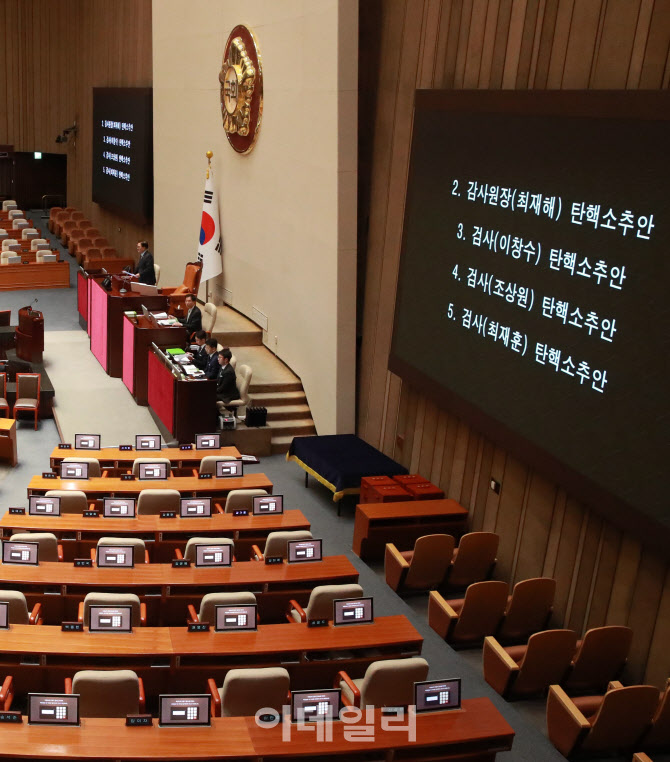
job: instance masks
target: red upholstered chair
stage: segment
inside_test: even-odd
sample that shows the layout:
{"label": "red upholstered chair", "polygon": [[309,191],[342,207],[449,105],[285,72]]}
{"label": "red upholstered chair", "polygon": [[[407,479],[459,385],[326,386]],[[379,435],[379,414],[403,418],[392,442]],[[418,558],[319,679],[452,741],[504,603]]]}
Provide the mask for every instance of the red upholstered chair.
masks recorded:
{"label": "red upholstered chair", "polygon": [[186,264],[183,284],[175,288],[163,288],[161,292],[169,297],[170,308],[170,312],[178,316],[183,316],[185,313],[184,304],[186,296],[190,294],[195,298],[199,288],[202,271],[202,262],[190,262]]}
{"label": "red upholstered chair", "polygon": [[69,219],[64,222],[62,226],[60,239],[62,244],[66,246],[69,240],[69,237],[73,230],[78,229],[78,222],[72,219]]}
{"label": "red upholstered chair", "polygon": [[496,533],[484,532],[472,532],[462,536],[458,546],[454,551],[452,560],[445,581],[447,588],[465,588],[471,584],[491,578],[494,569],[499,542],[499,537]]}
{"label": "red upholstered chair", "polygon": [[500,640],[516,642],[524,642],[534,633],[547,627],[552,612],[556,585],[555,579],[540,577],[520,581],[514,587],[512,596],[510,596],[503,620],[496,636]]}
{"label": "red upholstered chair", "polygon": [[48,225],[49,230],[53,233],[55,232],[55,227],[56,217],[59,212],[63,211],[63,207],[55,206],[50,209]]}
{"label": "red upholstered chair", "polygon": [[79,224],[79,221],[84,219],[85,216],[83,212],[78,210],[72,213],[71,219]]}
{"label": "red upholstered chair", "polygon": [[9,405],[6,399],[6,393],[7,373],[0,373],[0,411],[3,415],[3,417],[9,417]]}
{"label": "red upholstered chair", "polygon": [[16,419],[16,413],[21,411],[30,410],[34,411],[34,427],[36,431],[39,413],[41,377],[39,373],[16,373],[16,380],[17,385],[16,394],[16,400],[13,407],[12,417]]}
{"label": "red upholstered chair", "polygon": [[507,601],[509,589],[506,582],[490,580],[471,584],[467,589],[464,598],[458,599],[446,600],[436,591],[430,591],[428,611],[429,626],[455,648],[478,645],[485,637],[494,634],[501,620]]}
{"label": "red upholstered chair", "polygon": [[75,254],[76,247],[79,241],[84,238],[84,231],[80,228],[76,228],[71,231],[69,236],[68,243],[68,250],[71,255]]}
{"label": "red upholstered chair", "polygon": [[386,544],[385,551],[385,576],[387,584],[395,591],[423,591],[433,589],[439,586],[443,579],[451,562],[455,541],[451,535],[442,534],[424,535],[417,539],[413,551],[399,551],[393,543]]}
{"label": "red upholstered chair", "polygon": [[661,693],[659,703],[654,715],[650,729],[641,740],[640,747],[646,749],[651,749],[666,750],[670,749],[670,678],[666,682],[665,690]]}
{"label": "red upholstered chair", "polygon": [[81,265],[84,257],[89,248],[92,248],[93,246],[92,240],[86,236],[85,236],[75,241],[74,253],[77,263]]}
{"label": "red upholstered chair", "polygon": [[609,681],[618,677],[626,663],[632,640],[633,632],[629,627],[611,625],[589,629],[577,646],[577,651],[571,665],[571,671],[563,683],[564,687],[572,693],[581,692],[588,690],[602,690]]}

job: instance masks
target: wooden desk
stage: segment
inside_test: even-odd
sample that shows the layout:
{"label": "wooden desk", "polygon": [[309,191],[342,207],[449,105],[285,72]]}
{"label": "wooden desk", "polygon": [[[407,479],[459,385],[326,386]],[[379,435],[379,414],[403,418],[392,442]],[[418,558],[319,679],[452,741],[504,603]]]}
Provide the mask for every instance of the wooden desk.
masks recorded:
{"label": "wooden desk", "polygon": [[[463,700],[461,711],[416,714],[416,740],[411,741],[407,730],[387,730],[379,710],[375,710],[372,741],[362,743],[350,736],[352,729],[365,727],[365,715],[356,723],[333,722],[332,739],[316,743],[316,730],[300,730],[294,725],[260,728],[252,717],[213,718],[211,727],[160,728],[155,720],[151,728],[126,728],[124,719],[82,718],[80,727],[60,728],[27,724],[27,718],[23,717],[23,725],[3,725],[0,729],[0,758],[31,759],[142,760],[248,760],[256,762],[294,758],[309,762],[323,762],[324,757],[335,759],[351,758],[355,762],[374,754],[377,759],[437,760],[493,762],[497,752],[512,749],[514,732],[488,698]],[[290,739],[282,741],[282,732]]]}
{"label": "wooden desk", "polygon": [[91,549],[102,536],[121,536],[138,537],[154,546],[150,552],[154,561],[168,563],[173,558],[175,547],[183,548],[188,538],[192,536],[214,536],[229,537],[235,540],[235,555],[238,561],[249,560],[252,544],[262,544],[270,531],[310,530],[310,524],[300,510],[288,510],[279,516],[234,516],[230,514],[216,514],[209,518],[186,518],[164,519],[155,515],[144,515],[129,519],[109,518],[86,518],[78,514],[64,514],[56,517],[5,514],[0,521],[0,529],[4,538],[9,538],[13,532],[34,531],[53,532],[63,544],[65,559],[71,561],[76,557],[87,557]]}
{"label": "wooden desk", "polygon": [[56,288],[69,288],[69,264],[65,262],[54,262],[32,263],[25,263],[0,265],[0,291],[13,290]]}
{"label": "wooden desk", "polygon": [[362,558],[383,558],[385,543],[393,543],[401,550],[411,550],[417,538],[426,534],[441,533],[454,534],[457,538],[465,531],[468,511],[454,500],[448,499],[418,500],[385,503],[359,504],[356,508],[352,550]]}
{"label": "wooden desk", "polygon": [[137,594],[147,607],[147,624],[157,626],[182,626],[188,617],[187,604],[194,604],[197,610],[204,593],[250,591],[256,595],[259,615],[264,624],[286,622],[285,613],[291,598],[306,607],[311,590],[317,585],[358,583],[358,571],[345,556],[325,556],[322,562],[273,565],[252,561],[237,561],[229,568],[174,568],[169,564],[150,563],[124,569],[76,568],[72,564],[49,562],[31,566],[5,564],[0,566],[0,586],[24,592],[30,610],[36,602],[42,603],[42,615],[46,625],[55,625],[76,619],[78,605],[88,592],[107,592],[119,589]]}
{"label": "wooden desk", "polygon": [[237,459],[241,457],[238,448],[231,446],[223,447],[213,450],[197,450],[183,451],[178,448],[163,448],[159,451],[122,451],[117,447],[109,447],[98,450],[82,449],[61,449],[56,445],[50,456],[50,464],[52,469],[58,469],[63,458],[76,458],[93,457],[98,459],[102,467],[119,468],[131,468],[136,458],[149,457],[159,457],[169,459],[176,468],[190,467],[199,468],[202,458],[210,455],[225,459]]}
{"label": "wooden desk", "polygon": [[10,460],[9,461],[13,467],[17,465],[17,449],[16,426],[16,420],[9,418],[0,418],[0,459]]}

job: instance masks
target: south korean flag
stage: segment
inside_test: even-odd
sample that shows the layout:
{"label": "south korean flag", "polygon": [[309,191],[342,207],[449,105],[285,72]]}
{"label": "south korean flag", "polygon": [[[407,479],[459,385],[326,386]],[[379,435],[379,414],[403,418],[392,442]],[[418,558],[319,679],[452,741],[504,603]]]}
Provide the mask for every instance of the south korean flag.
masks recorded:
{"label": "south korean flag", "polygon": [[213,182],[213,170],[209,169],[209,176],[206,180],[200,231],[198,251],[198,260],[203,263],[201,283],[222,274],[222,249],[220,232],[218,203]]}

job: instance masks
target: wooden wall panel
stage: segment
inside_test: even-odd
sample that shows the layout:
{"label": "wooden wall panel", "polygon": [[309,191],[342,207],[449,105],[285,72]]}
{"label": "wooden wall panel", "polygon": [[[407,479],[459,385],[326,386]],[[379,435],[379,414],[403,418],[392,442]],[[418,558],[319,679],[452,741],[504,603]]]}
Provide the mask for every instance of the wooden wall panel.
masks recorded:
{"label": "wooden wall panel", "polygon": [[[630,624],[636,630],[627,679],[648,679],[661,686],[669,675],[670,661],[664,644],[670,636],[670,575],[667,559],[650,552],[574,499],[559,485],[551,484],[446,409],[439,410],[386,369],[391,336],[411,131],[411,101],[415,87],[458,88],[667,88],[670,80],[670,0],[415,0],[410,3],[381,0],[380,68],[372,151],[372,185],[359,392],[358,435],[432,480],[470,510],[472,530],[496,530],[501,536],[496,577],[514,582],[529,576],[550,575],[558,581],[553,622],[580,630],[607,623]],[[491,477],[503,483],[500,496],[489,488]]]}

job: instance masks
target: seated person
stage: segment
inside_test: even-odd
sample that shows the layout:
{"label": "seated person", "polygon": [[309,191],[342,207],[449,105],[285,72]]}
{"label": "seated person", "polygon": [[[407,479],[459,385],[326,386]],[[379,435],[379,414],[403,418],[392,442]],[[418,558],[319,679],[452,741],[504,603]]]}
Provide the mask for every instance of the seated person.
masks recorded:
{"label": "seated person", "polygon": [[186,312],[186,316],[178,320],[183,324],[186,330],[187,338],[190,338],[193,333],[202,330],[202,319],[201,312],[195,301],[195,296],[191,294],[187,294],[184,301]]}
{"label": "seated person", "polygon": [[218,360],[219,368],[217,380],[217,400],[227,405],[231,400],[239,398],[239,392],[236,383],[236,376],[234,368],[230,365],[230,361],[232,354],[229,348],[224,348],[218,354]]}
{"label": "seated person", "polygon": [[[198,349],[197,351],[191,351],[187,353],[189,356],[193,365],[203,371],[206,369],[210,356],[206,349],[206,345],[207,335],[205,331],[201,330],[195,333],[194,342]],[[218,372],[218,361],[216,371]]]}
{"label": "seated person", "polygon": [[208,357],[207,364],[204,369],[206,377],[217,381],[220,369],[218,358],[217,343],[216,339],[209,338],[205,342],[205,350]]}
{"label": "seated person", "polygon": [[136,248],[140,257],[133,272],[139,276],[139,282],[149,285],[156,285],[156,281],[155,274],[153,256],[148,247],[149,245],[147,241],[138,241]]}

